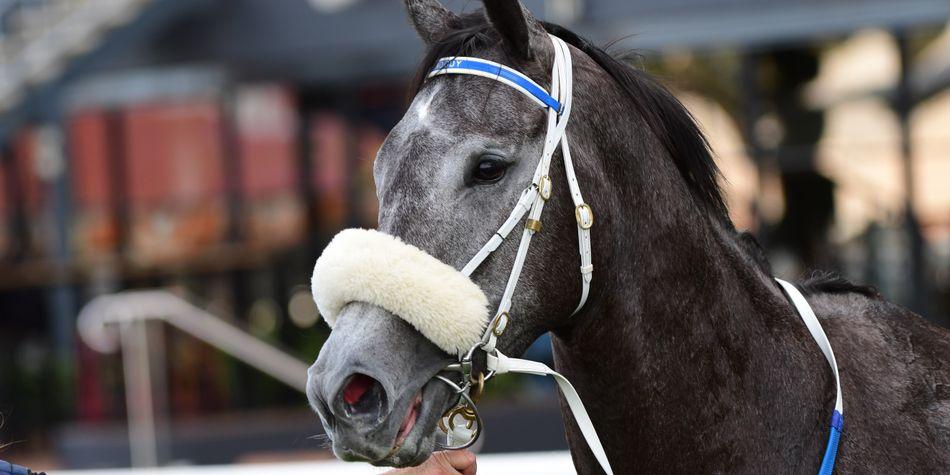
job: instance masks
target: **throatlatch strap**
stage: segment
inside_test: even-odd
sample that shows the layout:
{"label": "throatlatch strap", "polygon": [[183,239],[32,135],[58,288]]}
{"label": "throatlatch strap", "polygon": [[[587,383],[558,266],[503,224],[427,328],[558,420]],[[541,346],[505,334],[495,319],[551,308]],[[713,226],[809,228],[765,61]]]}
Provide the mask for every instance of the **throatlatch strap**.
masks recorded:
{"label": "throatlatch strap", "polygon": [[839,372],[831,345],[813,310],[799,290],[793,284],[777,278],[775,280],[781,285],[824,355],[834,375],[836,387],[836,398],[835,407],[832,416],[829,440],[820,466],[819,475],[830,475],[833,471],[843,424],[843,396],[840,383]]}

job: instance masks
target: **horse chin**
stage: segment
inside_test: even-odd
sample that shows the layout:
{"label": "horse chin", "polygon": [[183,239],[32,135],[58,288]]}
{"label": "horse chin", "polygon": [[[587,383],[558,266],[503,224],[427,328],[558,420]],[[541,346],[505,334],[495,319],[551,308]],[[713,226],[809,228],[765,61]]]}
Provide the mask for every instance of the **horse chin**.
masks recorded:
{"label": "horse chin", "polygon": [[[422,398],[413,416],[412,407],[401,422],[393,446],[389,454],[381,460],[371,463],[378,466],[406,467],[419,465],[429,458],[434,449],[437,435],[436,428],[437,423],[444,411],[442,407],[446,404],[443,398],[436,398],[440,401],[429,398]],[[404,428],[410,418],[414,418],[411,422],[412,426],[403,434]]]}

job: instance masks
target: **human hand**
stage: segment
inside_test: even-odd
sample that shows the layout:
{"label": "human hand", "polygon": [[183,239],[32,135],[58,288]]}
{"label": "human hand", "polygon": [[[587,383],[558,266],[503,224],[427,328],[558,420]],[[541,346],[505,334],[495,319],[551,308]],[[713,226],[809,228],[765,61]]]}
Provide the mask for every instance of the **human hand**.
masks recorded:
{"label": "human hand", "polygon": [[467,450],[457,450],[455,451],[444,451],[436,452],[420,466],[401,469],[396,469],[385,473],[384,475],[476,475],[477,465],[475,455],[471,452]]}

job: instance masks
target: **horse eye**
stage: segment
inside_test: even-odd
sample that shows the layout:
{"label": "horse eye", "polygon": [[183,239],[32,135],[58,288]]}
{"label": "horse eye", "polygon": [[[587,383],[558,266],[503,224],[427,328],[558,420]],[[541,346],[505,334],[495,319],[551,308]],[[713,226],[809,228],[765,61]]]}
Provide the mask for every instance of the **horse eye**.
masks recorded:
{"label": "horse eye", "polygon": [[473,172],[474,181],[478,183],[491,183],[500,180],[505,174],[508,164],[498,158],[488,157],[484,157],[480,159]]}

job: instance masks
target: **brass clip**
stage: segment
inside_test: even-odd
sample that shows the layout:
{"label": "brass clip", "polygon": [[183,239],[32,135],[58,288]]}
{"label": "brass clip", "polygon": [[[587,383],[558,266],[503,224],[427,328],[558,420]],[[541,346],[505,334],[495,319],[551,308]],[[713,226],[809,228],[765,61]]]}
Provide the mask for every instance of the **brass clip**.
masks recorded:
{"label": "brass clip", "polygon": [[540,178],[538,185],[539,194],[544,201],[548,201],[550,199],[552,192],[552,181],[548,175],[545,175]]}
{"label": "brass clip", "polygon": [[594,216],[592,208],[587,203],[582,203],[575,208],[575,217],[580,228],[586,230],[591,228],[594,223]]}
{"label": "brass clip", "polygon": [[508,312],[501,312],[495,320],[492,327],[492,332],[496,337],[500,337],[506,329],[509,321],[509,316]]}
{"label": "brass clip", "polygon": [[470,380],[472,384],[469,394],[471,398],[473,403],[477,403],[479,400],[484,390],[485,378],[484,373],[479,373],[477,378],[470,376]]}

